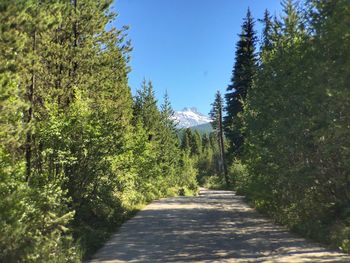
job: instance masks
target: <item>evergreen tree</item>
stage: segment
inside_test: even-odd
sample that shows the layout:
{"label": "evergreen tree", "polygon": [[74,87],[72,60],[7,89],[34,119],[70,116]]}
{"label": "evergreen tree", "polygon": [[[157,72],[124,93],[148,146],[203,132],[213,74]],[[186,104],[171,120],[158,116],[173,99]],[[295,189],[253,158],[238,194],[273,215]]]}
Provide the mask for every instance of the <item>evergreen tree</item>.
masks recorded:
{"label": "evergreen tree", "polygon": [[[348,81],[345,77],[349,68],[348,63],[349,51],[345,43],[350,40],[346,36],[349,29],[349,18],[350,6],[347,0],[335,3],[327,1],[309,1],[310,6],[309,13],[304,13],[291,1],[283,1],[284,14],[281,21],[275,19],[272,32],[269,36],[273,49],[263,51],[260,67],[245,103],[245,110],[243,114],[244,132],[246,136],[243,164],[249,172],[236,173],[240,186],[259,208],[263,209],[280,221],[316,239],[328,240],[348,251],[350,246],[344,240],[350,237],[344,230],[348,227],[346,215],[340,222],[337,215],[344,213],[349,204],[349,179],[346,175],[347,167],[344,161],[349,152],[339,145],[347,145],[347,129],[343,129],[348,119],[348,114],[344,107],[348,102]],[[243,167],[237,161],[236,170]]]}
{"label": "evergreen tree", "polygon": [[203,133],[202,140],[202,149],[203,153],[206,149],[210,148],[210,143],[208,135],[205,133],[204,135]]}
{"label": "evergreen tree", "polygon": [[190,142],[191,147],[191,151],[192,155],[196,155],[197,156],[201,154],[202,150],[202,141],[201,136],[198,130],[195,130],[192,134]]}
{"label": "evergreen tree", "polygon": [[[205,142],[207,142],[203,147],[203,151],[199,158],[197,166],[198,166],[198,175],[197,179],[200,184],[203,184],[206,177],[214,176],[217,172],[217,163],[214,157],[214,153],[212,148],[210,147],[209,140]],[[207,137],[206,133],[203,136]]]}
{"label": "evergreen tree", "polygon": [[190,128],[186,128],[183,135],[181,142],[181,148],[182,150],[191,152],[191,148],[192,138],[193,137],[192,132]]}
{"label": "evergreen tree", "polygon": [[30,1],[4,1],[0,2],[0,59],[5,62],[0,65],[0,172],[1,176],[0,185],[0,262],[73,262],[81,260],[77,245],[88,255],[105,239],[115,224],[125,220],[125,216],[135,205],[177,192],[181,188],[196,190],[194,161],[186,154],[182,154],[179,148],[174,123],[169,119],[173,112],[167,97],[160,112],[157,107],[152,84],[144,82],[134,104],[127,80],[130,45],[126,38],[125,30],[106,26],[117,16],[110,9],[112,0],[96,1],[90,0],[45,2],[36,0]]}
{"label": "evergreen tree", "polygon": [[216,92],[214,101],[212,104],[212,109],[210,113],[210,116],[212,120],[212,125],[216,134],[219,147],[220,160],[219,165],[219,170],[221,170],[224,176],[227,186],[229,185],[229,180],[227,175],[225,159],[224,139],[223,124],[222,125],[223,117],[223,100],[219,91]]}
{"label": "evergreen tree", "polygon": [[249,9],[248,9],[247,14],[242,26],[242,31],[239,36],[240,38],[236,46],[235,63],[232,74],[231,83],[227,88],[227,93],[225,94],[226,104],[226,115],[224,118],[225,133],[229,141],[229,147],[228,151],[231,156],[234,153],[238,154],[242,152],[243,139],[243,135],[240,130],[242,128],[238,118],[238,114],[243,111],[243,103],[252,84],[253,78],[256,71],[256,57],[255,50],[256,38],[254,28],[254,22]]}
{"label": "evergreen tree", "polygon": [[[274,44],[272,51],[265,50],[262,57],[262,64],[258,71],[254,85],[250,90],[249,98],[246,102],[247,107],[243,117],[243,121],[246,127],[245,132],[247,136],[247,154],[255,164],[250,167],[254,167],[251,190],[253,192],[264,184],[266,188],[264,189],[265,199],[271,201],[272,207],[277,202],[282,201],[282,198],[276,199],[272,193],[276,194],[280,190],[284,192],[283,196],[287,197],[289,190],[283,189],[288,184],[283,180],[288,178],[285,168],[299,165],[297,163],[293,163],[287,153],[293,152],[296,154],[292,159],[297,162],[298,158],[295,146],[300,144],[293,139],[302,139],[304,135],[298,133],[302,131],[296,126],[290,127],[291,121],[301,121],[305,116],[301,114],[309,111],[303,104],[305,92],[295,87],[301,87],[301,82],[306,80],[295,76],[301,74],[296,71],[296,67],[300,62],[301,54],[304,48],[303,43],[305,35],[299,26],[300,17],[295,15],[297,11],[288,3],[284,10],[285,14],[282,21],[274,25],[275,30],[280,30],[278,38],[276,37],[273,42]],[[264,165],[263,163],[271,163],[275,163],[275,166]],[[268,175],[267,177],[259,176],[261,174]],[[274,52],[274,56],[270,56],[270,52]],[[288,119],[288,123],[284,120]]]}
{"label": "evergreen tree", "polygon": [[142,119],[143,124],[145,128],[149,135],[148,136],[149,140],[154,140],[158,129],[157,125],[160,123],[160,113],[157,107],[157,101],[155,98],[152,82],[149,80],[148,84],[144,78],[140,91],[139,89],[135,98],[134,111],[134,115]]}
{"label": "evergreen tree", "polygon": [[141,186],[140,192],[147,193],[144,200],[148,201],[161,196],[164,190],[164,177],[167,176],[162,173],[162,169],[163,163],[160,159],[163,157],[157,152],[160,150],[164,150],[160,144],[162,133],[161,113],[157,106],[157,101],[155,97],[153,87],[150,81],[148,83],[144,80],[134,99],[134,122],[139,122],[141,126],[142,131],[146,136],[146,140],[145,145],[147,145],[147,151],[141,153],[144,157],[146,159],[144,165],[149,168],[142,172],[143,178],[139,183]]}
{"label": "evergreen tree", "polygon": [[161,106],[161,117],[163,125],[168,129],[174,133],[176,133],[176,124],[172,118],[173,117],[175,113],[171,105],[170,99],[168,94],[166,90],[164,97],[163,103]]}
{"label": "evergreen tree", "polygon": [[[72,261],[79,260],[76,254],[75,246],[71,242],[71,237],[67,227],[75,212],[67,207],[68,199],[62,189],[62,181],[53,180],[47,176],[47,171],[40,170],[42,161],[39,157],[40,145],[40,133],[36,129],[38,122],[39,111],[43,106],[43,100],[41,94],[43,88],[38,80],[39,73],[44,68],[39,58],[47,37],[47,29],[51,26],[57,25],[58,21],[48,12],[49,4],[32,1],[3,1],[0,5],[1,36],[0,51],[1,60],[6,62],[1,65],[0,82],[1,115],[0,120],[0,139],[1,143],[0,152],[1,163],[0,170],[1,177],[0,186],[1,198],[0,207],[1,215],[0,226],[2,233],[0,240],[0,261],[11,262],[44,262],[57,260],[66,261]],[[52,8],[58,8],[59,4],[52,4]]]}
{"label": "evergreen tree", "polygon": [[167,91],[164,96],[164,100],[160,110],[161,118],[161,130],[159,146],[158,155],[159,153],[159,163],[162,164],[162,174],[166,177],[165,184],[165,189],[171,187],[175,187],[178,185],[182,185],[183,182],[177,179],[179,171],[179,164],[181,156],[180,154],[179,143],[176,130],[176,125],[171,117],[174,115],[174,111],[172,108]]}
{"label": "evergreen tree", "polygon": [[260,47],[261,53],[265,51],[271,51],[273,47],[272,34],[273,36],[273,23],[272,18],[268,10],[266,9],[264,13],[264,18],[259,20],[259,21],[263,23],[262,36],[261,44]]}

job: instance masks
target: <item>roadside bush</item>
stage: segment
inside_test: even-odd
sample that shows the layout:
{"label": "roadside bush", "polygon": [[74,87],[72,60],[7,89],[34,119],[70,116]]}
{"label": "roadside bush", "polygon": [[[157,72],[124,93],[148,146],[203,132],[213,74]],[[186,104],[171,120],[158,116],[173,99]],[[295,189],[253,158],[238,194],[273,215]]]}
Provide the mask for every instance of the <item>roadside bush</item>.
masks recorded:
{"label": "roadside bush", "polygon": [[229,168],[228,171],[229,179],[231,183],[234,187],[238,194],[242,194],[246,193],[247,189],[246,190],[248,183],[249,185],[249,180],[248,171],[246,167],[240,160],[236,159],[235,159],[232,164]]}
{"label": "roadside bush", "polygon": [[203,177],[203,185],[205,188],[212,189],[222,189],[226,187],[226,185],[223,177],[221,176],[215,175],[211,175],[213,176],[207,176]]}

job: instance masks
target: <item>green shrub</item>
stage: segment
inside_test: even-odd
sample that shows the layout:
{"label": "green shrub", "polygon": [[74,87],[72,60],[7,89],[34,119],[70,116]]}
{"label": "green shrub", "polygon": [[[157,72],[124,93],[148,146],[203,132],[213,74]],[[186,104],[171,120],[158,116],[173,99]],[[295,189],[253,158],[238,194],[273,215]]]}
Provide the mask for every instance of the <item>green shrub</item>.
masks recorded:
{"label": "green shrub", "polygon": [[203,185],[205,188],[212,189],[224,189],[226,186],[224,179],[222,176],[214,175],[210,176],[207,176],[203,177],[203,181],[204,181]]}
{"label": "green shrub", "polygon": [[230,182],[232,183],[234,187],[238,194],[243,194],[247,192],[247,188],[249,184],[249,176],[248,171],[246,167],[240,160],[236,159],[235,159],[231,166],[229,167],[228,172]]}
{"label": "green shrub", "polygon": [[336,222],[332,225],[334,225],[331,229],[331,240],[332,244],[334,244],[340,249],[345,252],[350,253],[350,225],[343,221],[344,222]]}
{"label": "green shrub", "polygon": [[1,194],[0,207],[1,214],[0,225],[1,232],[0,239],[0,261],[5,262],[80,262],[81,254],[74,244],[73,240],[68,227],[68,223],[72,220],[75,212],[67,210],[64,205],[64,194],[60,188],[52,184],[48,183],[41,187],[35,188],[29,187],[27,183],[17,183],[11,186],[0,181],[0,191],[6,195]]}

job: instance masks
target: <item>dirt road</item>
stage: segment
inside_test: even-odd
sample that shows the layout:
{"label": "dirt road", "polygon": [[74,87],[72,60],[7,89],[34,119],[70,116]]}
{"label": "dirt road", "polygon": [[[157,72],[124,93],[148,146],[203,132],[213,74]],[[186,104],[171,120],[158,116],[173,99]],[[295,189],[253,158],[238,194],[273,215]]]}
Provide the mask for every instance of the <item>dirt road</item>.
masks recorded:
{"label": "dirt road", "polygon": [[242,197],[236,195],[230,191],[214,191],[202,189],[200,195],[196,197],[179,197],[163,199],[152,203],[123,225],[120,229],[102,249],[96,254],[91,262],[350,262],[350,256],[329,250],[290,233],[285,229],[272,223],[250,208],[242,201]]}

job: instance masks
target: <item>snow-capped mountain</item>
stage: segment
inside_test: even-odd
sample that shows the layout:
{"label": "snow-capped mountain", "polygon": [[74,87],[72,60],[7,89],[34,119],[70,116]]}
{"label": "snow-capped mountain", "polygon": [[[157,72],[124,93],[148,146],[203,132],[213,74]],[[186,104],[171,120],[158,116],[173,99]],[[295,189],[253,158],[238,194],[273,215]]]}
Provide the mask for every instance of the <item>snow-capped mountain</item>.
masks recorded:
{"label": "snow-capped mountain", "polygon": [[181,128],[186,128],[195,126],[211,122],[211,119],[207,116],[203,114],[198,112],[198,111],[195,107],[187,108],[187,107],[180,111],[176,111],[173,117],[171,118],[176,122],[178,127]]}

